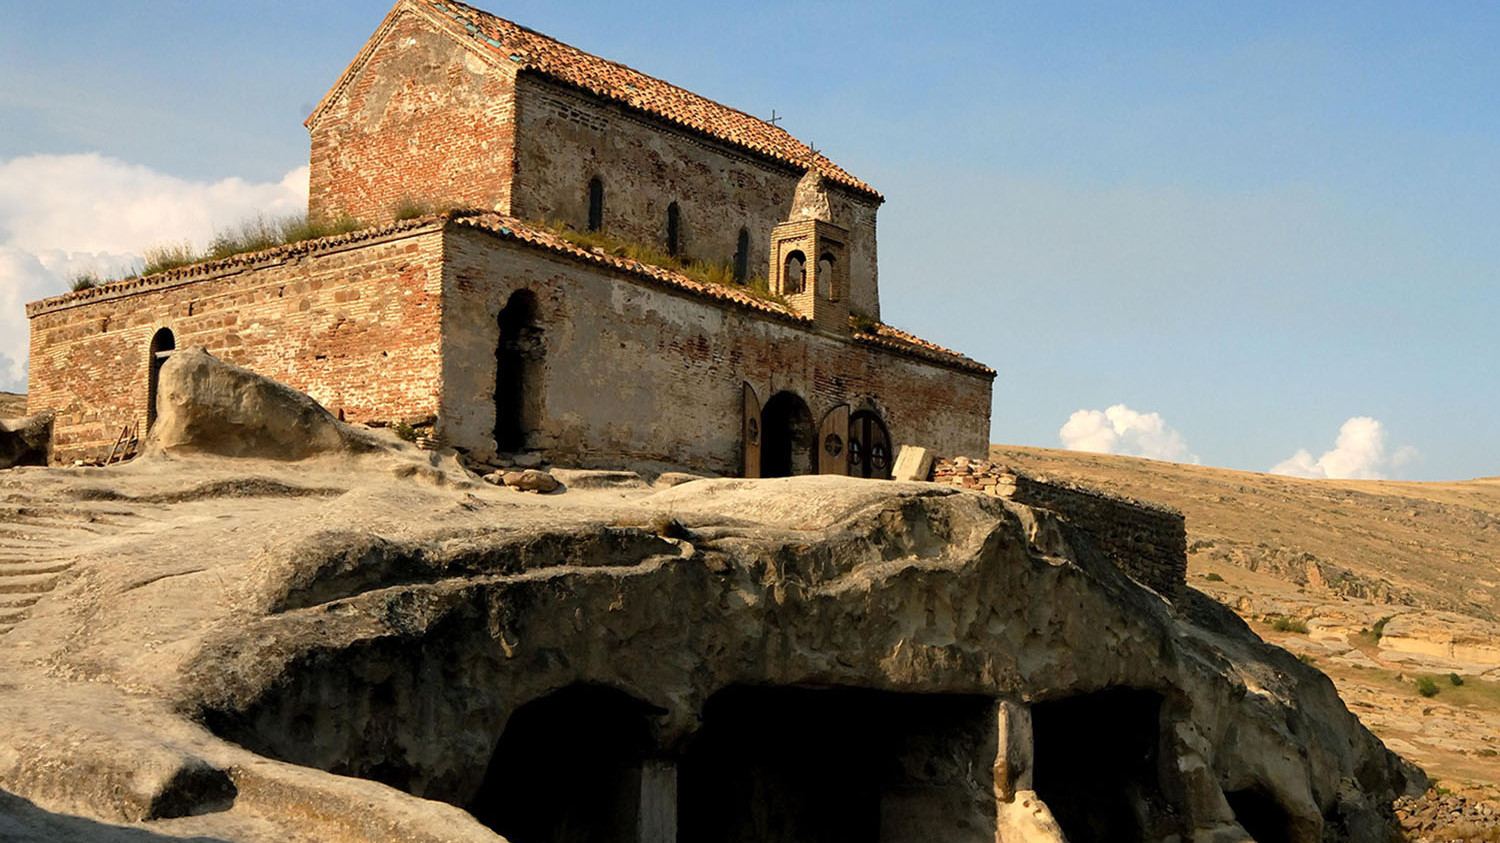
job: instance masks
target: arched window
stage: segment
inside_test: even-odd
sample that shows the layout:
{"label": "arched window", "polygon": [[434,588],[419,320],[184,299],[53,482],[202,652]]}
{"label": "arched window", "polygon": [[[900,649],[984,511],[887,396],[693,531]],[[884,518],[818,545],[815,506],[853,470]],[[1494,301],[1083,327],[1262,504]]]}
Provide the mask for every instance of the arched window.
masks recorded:
{"label": "arched window", "polygon": [[591,231],[598,231],[602,230],[603,217],[604,187],[600,178],[596,176],[589,183],[588,189],[589,193],[589,205],[587,229]]}
{"label": "arched window", "polygon": [[734,258],[734,280],[739,283],[746,283],[748,276],[749,252],[750,243],[748,230],[742,228],[738,234],[737,249]]}
{"label": "arched window", "polygon": [[155,334],[150,342],[148,354],[148,377],[147,430],[151,428],[157,416],[156,408],[158,395],[160,371],[166,360],[175,349],[175,336],[169,328],[161,328]]}
{"label": "arched window", "polygon": [[786,256],[783,275],[783,294],[801,294],[805,288],[805,270],[806,258],[802,251],[794,251]]}
{"label": "arched window", "polygon": [[674,201],[669,205],[667,213],[667,228],[666,237],[668,253],[674,257],[679,255],[680,249],[680,209],[678,203]]}
{"label": "arched window", "polygon": [[819,257],[817,272],[817,280],[819,291],[824,298],[830,301],[839,301],[839,290],[835,280],[835,259],[831,253],[825,253]]}

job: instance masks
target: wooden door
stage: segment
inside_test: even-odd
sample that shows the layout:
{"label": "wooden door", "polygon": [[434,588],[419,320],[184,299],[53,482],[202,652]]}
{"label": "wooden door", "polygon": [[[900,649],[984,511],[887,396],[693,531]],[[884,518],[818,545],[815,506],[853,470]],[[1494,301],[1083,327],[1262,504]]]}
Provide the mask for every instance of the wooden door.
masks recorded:
{"label": "wooden door", "polygon": [[875,413],[863,411],[853,415],[849,422],[849,457],[850,473],[855,476],[878,479],[889,479],[894,458],[890,436],[884,424]]}
{"label": "wooden door", "polygon": [[848,405],[840,405],[826,414],[819,428],[818,437],[818,461],[817,470],[819,474],[838,475],[849,475],[849,457],[848,448],[850,409]]}
{"label": "wooden door", "polygon": [[744,467],[743,478],[759,478],[762,474],[762,427],[761,404],[751,384],[743,383],[743,392],[742,435]]}

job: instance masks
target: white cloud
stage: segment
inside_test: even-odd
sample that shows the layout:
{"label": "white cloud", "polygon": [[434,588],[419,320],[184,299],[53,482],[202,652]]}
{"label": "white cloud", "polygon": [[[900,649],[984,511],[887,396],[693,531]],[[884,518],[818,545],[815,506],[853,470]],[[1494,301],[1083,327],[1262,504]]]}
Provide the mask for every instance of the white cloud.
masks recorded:
{"label": "white cloud", "polygon": [[24,390],[30,330],[24,313],[24,303],[67,291],[71,275],[89,270],[104,276],[124,274],[139,267],[142,251],[154,245],[187,241],[203,247],[216,231],[257,215],[280,216],[305,211],[307,195],[307,167],[294,169],[278,182],[250,182],[235,177],[214,182],[186,180],[96,154],[24,156],[0,162],[0,390]]}
{"label": "white cloud", "polygon": [[1116,404],[1102,411],[1081,409],[1073,413],[1058,433],[1064,449],[1135,456],[1167,461],[1199,463],[1198,457],[1191,452],[1184,437],[1168,425],[1158,413],[1140,413],[1123,404]]}
{"label": "white cloud", "polygon": [[1401,446],[1393,452],[1387,453],[1388,436],[1382,422],[1370,417],[1351,417],[1341,426],[1333,448],[1315,459],[1307,449],[1300,449],[1291,457],[1272,467],[1271,473],[1305,478],[1326,479],[1386,479],[1390,470],[1397,469],[1414,461],[1419,455],[1416,449],[1410,446]]}

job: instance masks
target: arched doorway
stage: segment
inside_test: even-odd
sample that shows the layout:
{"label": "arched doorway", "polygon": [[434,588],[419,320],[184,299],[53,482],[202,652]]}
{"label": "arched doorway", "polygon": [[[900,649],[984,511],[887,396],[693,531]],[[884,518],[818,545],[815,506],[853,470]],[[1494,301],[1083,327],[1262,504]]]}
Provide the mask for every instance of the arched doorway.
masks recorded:
{"label": "arched doorway", "polygon": [[542,331],[537,322],[536,296],[530,290],[521,290],[513,293],[499,315],[499,338],[496,351],[495,420],[494,436],[497,448],[502,451],[520,451],[527,446],[528,434],[539,426],[541,418],[541,397],[543,352]]}
{"label": "arched doorway", "polygon": [[889,432],[878,415],[870,411],[861,411],[851,415],[849,423],[849,475],[877,479],[889,479],[894,458]]}
{"label": "arched doorway", "polygon": [[499,740],[481,785],[467,807],[478,820],[515,843],[635,843],[643,767],[655,744],[651,718],[654,708],[620,691],[602,686],[577,685],[534,700],[515,711]]}
{"label": "arched doorway", "polygon": [[148,390],[146,414],[148,431],[152,426],[157,418],[157,403],[159,387],[160,371],[166,360],[176,348],[174,334],[170,329],[163,327],[155,333],[150,343],[148,355]]}
{"label": "arched doorway", "polygon": [[761,415],[762,436],[761,463],[761,477],[782,477],[815,473],[816,467],[816,429],[810,409],[804,400],[794,393],[783,391],[775,394],[766,402]]}

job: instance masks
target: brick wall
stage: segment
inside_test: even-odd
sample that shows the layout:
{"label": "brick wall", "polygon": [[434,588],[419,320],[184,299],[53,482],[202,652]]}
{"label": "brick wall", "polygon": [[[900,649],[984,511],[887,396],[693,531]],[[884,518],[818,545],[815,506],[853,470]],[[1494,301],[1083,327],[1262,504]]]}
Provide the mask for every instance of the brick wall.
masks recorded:
{"label": "brick wall", "polygon": [[1185,519],[1181,512],[1170,507],[1127,498],[1070,483],[1036,478],[987,461],[961,458],[937,460],[933,472],[933,481],[968,488],[1054,512],[1090,534],[1104,553],[1127,574],[1171,600],[1176,598],[1185,585],[1186,569]]}
{"label": "brick wall", "polygon": [[178,349],[201,344],[216,356],[297,388],[352,421],[431,415],[437,412],[442,233],[429,224],[369,239],[363,234],[315,252],[293,246],[253,256],[254,263],[235,259],[32,304],[29,397],[32,410],[56,409],[53,456],[55,462],[100,456],[111,448],[122,426],[139,422],[145,431],[149,345],[158,328],[172,329]]}
{"label": "brick wall", "polygon": [[[511,211],[520,218],[560,220],[582,230],[588,222],[588,183],[597,175],[605,185],[604,230],[624,239],[666,247],[667,207],[676,201],[680,207],[682,252],[687,255],[726,264],[733,261],[741,228],[749,231],[749,273],[763,275],[768,264],[771,229],[787,219],[802,171],[742,153],[729,145],[674,127],[662,121],[529,73],[521,73],[516,84],[516,172]],[[879,316],[875,200],[830,184],[828,189],[834,222],[849,230],[848,255],[853,310]]]}
{"label": "brick wall", "polygon": [[750,383],[763,403],[779,390],[793,391],[807,401],[815,420],[842,403],[880,413],[895,443],[919,443],[949,453],[981,454],[987,450],[992,377],[894,353],[731,305],[704,300],[503,241],[480,232],[459,229],[449,234],[443,330],[445,385],[442,414],[445,435],[455,444],[477,448],[489,439],[494,426],[495,347],[498,341],[498,314],[514,291],[525,288],[536,294],[545,351],[541,425],[529,444],[549,450],[559,462],[606,466],[633,461],[654,461],[738,475],[742,468],[742,383]]}
{"label": "brick wall", "polygon": [[[373,225],[388,222],[401,202],[491,210],[525,219],[563,221],[583,230],[588,222],[588,182],[598,175],[605,187],[604,230],[621,238],[666,247],[667,206],[676,201],[680,210],[680,247],[683,255],[732,264],[742,228],[749,233],[749,273],[761,275],[768,260],[771,228],[787,219],[802,169],[769,160],[631,108],[596,97],[533,72],[520,72],[479,54],[434,27],[423,11],[403,6],[392,14],[309,122],[311,137],[309,215],[323,221],[347,215]],[[876,219],[879,201],[831,183],[827,188],[834,222],[848,230],[849,303],[855,312],[879,318]]]}
{"label": "brick wall", "polygon": [[405,9],[397,12],[361,55],[346,83],[310,121],[311,142],[309,212],[314,219],[333,219],[345,214],[373,225],[390,221],[397,205],[406,200],[428,203],[439,208],[457,206],[509,212],[514,122],[514,71],[508,74],[451,37],[434,29],[421,12]]}

